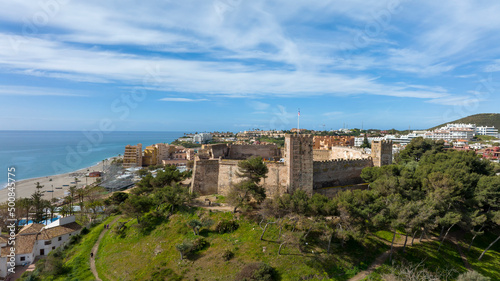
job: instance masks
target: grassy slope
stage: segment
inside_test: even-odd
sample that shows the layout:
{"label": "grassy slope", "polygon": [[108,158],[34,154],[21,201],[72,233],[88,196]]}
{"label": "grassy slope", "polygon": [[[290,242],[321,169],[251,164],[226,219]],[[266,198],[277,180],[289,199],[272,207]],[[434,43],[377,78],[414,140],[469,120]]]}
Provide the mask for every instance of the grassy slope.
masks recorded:
{"label": "grassy slope", "polygon": [[475,124],[478,126],[493,126],[496,128],[500,128],[500,114],[496,113],[487,113],[483,114],[479,114],[473,115],[453,121],[447,122],[443,124],[437,126],[430,129],[428,130],[431,130],[444,126],[449,123],[470,123]]}
{"label": "grassy slope", "polygon": [[[266,262],[278,270],[282,280],[295,280],[305,276],[313,276],[320,277],[329,276],[334,280],[345,280],[354,275],[359,269],[367,266],[374,258],[388,248],[376,239],[366,239],[366,248],[354,242],[349,242],[344,250],[336,244],[331,255],[324,254],[325,245],[324,240],[320,240],[321,232],[312,231],[308,238],[309,244],[307,253],[301,253],[296,246],[286,246],[281,256],[277,255],[279,244],[275,242],[279,232],[276,227],[270,227],[265,236],[265,241],[258,240],[262,232],[257,224],[243,220],[238,221],[240,226],[237,231],[227,234],[220,234],[206,230],[202,230],[201,234],[211,245],[188,260],[181,261],[175,245],[186,239],[192,239],[196,237],[186,225],[187,221],[198,216],[187,214],[178,214],[171,217],[170,222],[159,225],[149,233],[140,233],[135,220],[130,221],[126,237],[122,238],[113,232],[108,232],[101,242],[96,263],[100,277],[104,280],[152,280],[151,274],[168,268],[188,280],[232,280],[245,264],[258,261]],[[229,213],[212,213],[211,218],[216,222],[223,218],[230,219],[233,215]],[[221,255],[224,250],[230,250],[235,253],[235,257],[229,261],[223,261]],[[265,253],[262,247],[266,247]]]}
{"label": "grassy slope", "polygon": [[[405,254],[399,253],[395,254],[395,260],[399,261],[404,260],[416,264],[424,261],[424,267],[432,271],[447,269],[453,268],[459,272],[454,275],[467,271],[455,246],[448,241],[445,241],[440,252],[436,252],[439,246],[439,242],[434,241],[420,244],[416,244],[412,247],[410,246]],[[466,250],[471,237],[466,234],[465,239],[459,241],[462,251],[466,256],[473,269],[484,275],[489,277],[493,280],[500,280],[500,244],[495,244],[487,253],[480,263],[476,260],[482,252],[497,236],[490,234],[486,234],[481,237],[477,237],[469,254]],[[381,280],[380,275],[388,272],[389,260],[374,273],[370,276],[371,280]]]}
{"label": "grassy slope", "polygon": [[65,252],[64,264],[68,271],[64,276],[60,276],[54,279],[53,276],[45,276],[43,280],[54,280],[58,281],[75,280],[82,281],[89,280],[87,281],[95,280],[90,269],[89,255],[91,250],[98,238],[103,228],[104,223],[109,223],[113,218],[108,218],[105,222],[92,228],[88,234],[83,236],[80,242],[68,248]]}

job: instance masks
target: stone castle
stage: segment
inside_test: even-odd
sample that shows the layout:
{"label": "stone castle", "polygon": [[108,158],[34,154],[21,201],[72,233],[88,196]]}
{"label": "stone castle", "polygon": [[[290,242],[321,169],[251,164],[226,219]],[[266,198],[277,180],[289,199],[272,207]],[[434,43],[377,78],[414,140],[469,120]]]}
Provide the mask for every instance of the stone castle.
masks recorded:
{"label": "stone castle", "polygon": [[216,194],[227,195],[232,185],[241,181],[237,174],[239,161],[255,156],[262,157],[269,170],[266,178],[262,179],[261,183],[266,190],[268,196],[280,195],[286,193],[292,193],[300,189],[311,195],[315,192],[331,195],[341,189],[332,187],[343,187],[364,183],[360,177],[362,169],[366,167],[386,165],[392,163],[392,143],[386,141],[372,142],[372,155],[365,154],[364,150],[352,147],[332,147],[328,150],[313,149],[313,135],[286,135],[284,148],[279,148],[275,145],[246,145],[224,144],[207,145],[199,152],[194,164],[191,191],[203,195]]}

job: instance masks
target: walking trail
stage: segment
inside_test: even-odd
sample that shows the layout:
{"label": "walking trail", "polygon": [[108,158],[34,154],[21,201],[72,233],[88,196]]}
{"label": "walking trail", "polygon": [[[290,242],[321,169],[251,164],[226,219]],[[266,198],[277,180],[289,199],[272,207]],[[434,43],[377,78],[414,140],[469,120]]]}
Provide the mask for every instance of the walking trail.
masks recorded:
{"label": "walking trail", "polygon": [[[98,275],[95,264],[95,260],[98,248],[101,240],[105,234],[108,230],[109,229],[104,228],[93,247],[92,250],[91,250],[94,255],[90,259],[90,264],[91,270],[94,276],[97,281],[102,281],[98,276]],[[109,223],[110,227],[115,224],[115,222],[121,217],[116,217],[110,224]]]}

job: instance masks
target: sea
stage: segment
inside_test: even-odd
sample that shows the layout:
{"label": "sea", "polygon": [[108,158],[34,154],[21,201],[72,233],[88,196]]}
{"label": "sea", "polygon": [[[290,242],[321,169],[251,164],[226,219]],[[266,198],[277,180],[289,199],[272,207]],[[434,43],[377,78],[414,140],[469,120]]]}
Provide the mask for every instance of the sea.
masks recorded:
{"label": "sea", "polygon": [[[4,188],[7,184],[9,177],[17,181],[27,179],[53,175],[70,172],[94,165],[114,156],[123,155],[125,146],[141,143],[143,147],[157,143],[169,143],[184,135],[184,132],[175,132],[115,131],[104,131],[0,131],[0,189]],[[14,172],[9,175],[9,169]]]}

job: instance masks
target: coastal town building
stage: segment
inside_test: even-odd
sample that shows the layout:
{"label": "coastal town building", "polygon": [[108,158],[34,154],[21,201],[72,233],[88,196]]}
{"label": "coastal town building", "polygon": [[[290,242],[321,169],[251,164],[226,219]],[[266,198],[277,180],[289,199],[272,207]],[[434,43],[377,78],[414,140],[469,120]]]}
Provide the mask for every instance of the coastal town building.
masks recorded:
{"label": "coastal town building", "polygon": [[212,135],[209,133],[200,133],[193,136],[193,143],[204,144],[212,140]]}
{"label": "coastal town building", "polygon": [[[43,257],[48,255],[53,250],[67,243],[71,237],[79,234],[82,228],[79,224],[75,222],[75,216],[67,216],[59,219],[47,225],[34,223],[26,225],[15,235],[15,266],[33,263],[37,257]],[[0,278],[4,278],[8,276],[7,268],[8,270],[7,264],[11,246],[8,246],[5,237],[0,238]]]}
{"label": "coastal town building", "polygon": [[140,144],[134,145],[126,145],[125,150],[123,158],[123,167],[126,168],[137,167],[141,167],[142,165],[142,154],[143,156],[142,148],[142,144],[138,143]]}

